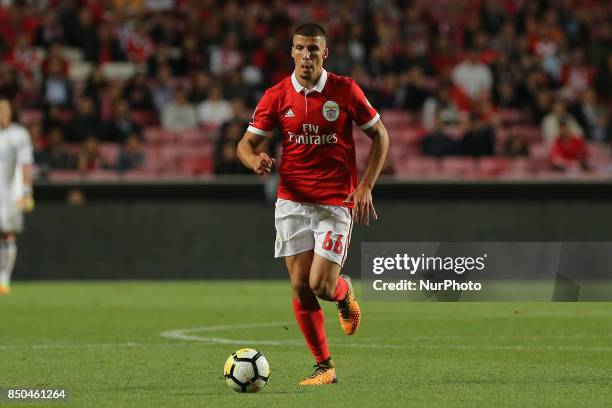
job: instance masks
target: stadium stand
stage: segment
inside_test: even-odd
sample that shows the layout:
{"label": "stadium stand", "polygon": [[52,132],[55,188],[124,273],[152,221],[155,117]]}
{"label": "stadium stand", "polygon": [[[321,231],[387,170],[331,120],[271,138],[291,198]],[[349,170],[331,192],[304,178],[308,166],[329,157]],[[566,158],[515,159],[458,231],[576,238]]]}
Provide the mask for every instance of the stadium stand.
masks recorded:
{"label": "stadium stand", "polygon": [[[390,162],[384,174],[405,178],[452,178],[461,179],[522,178],[611,177],[610,142],[612,138],[612,10],[609,2],[581,0],[524,2],[511,0],[342,2],[250,1],[210,1],[178,0],[161,3],[153,1],[125,2],[96,0],[46,1],[8,0],[0,5],[0,91],[13,97],[23,123],[29,127],[42,126],[42,135],[36,139],[38,175],[51,181],[72,179],[119,180],[208,177],[216,171],[243,173],[237,165],[214,166],[221,154],[215,146],[227,124],[200,123],[194,128],[174,132],[161,126],[161,114],[179,89],[187,95],[189,105],[199,113],[202,105],[231,108],[236,120],[245,121],[263,91],[291,72],[290,46],[291,28],[308,16],[325,24],[329,33],[330,58],[327,69],[355,78],[381,113],[391,138]],[[570,120],[576,134],[588,142],[586,163],[574,163],[563,169],[550,166],[551,141],[542,137],[542,129],[556,129],[560,120]],[[105,125],[96,134],[103,160],[91,162],[86,170],[78,168],[80,147],[90,135],[69,133],[81,96],[92,98],[96,119]],[[118,173],[118,158],[126,137],[138,127],[144,158],[137,168]],[[66,151],[74,156],[74,168],[58,168],[48,160],[49,134],[59,128],[63,134]],[[422,144],[437,120],[437,130],[452,140],[457,149],[434,157],[423,157]],[[363,169],[370,141],[355,132],[358,164]],[[121,102],[129,104],[130,131],[117,132],[129,122],[122,116],[109,126]],[[221,90],[221,99],[211,95],[218,86]]]}

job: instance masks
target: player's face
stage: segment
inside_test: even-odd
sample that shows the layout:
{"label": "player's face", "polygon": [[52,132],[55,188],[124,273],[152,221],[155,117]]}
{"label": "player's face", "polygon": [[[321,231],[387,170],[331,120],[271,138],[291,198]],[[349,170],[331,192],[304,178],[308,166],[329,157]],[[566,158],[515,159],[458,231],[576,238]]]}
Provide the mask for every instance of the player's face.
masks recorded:
{"label": "player's face", "polygon": [[294,60],[296,74],[300,79],[309,80],[318,78],[322,71],[323,65],[323,60],[328,57],[328,50],[326,47],[326,42],[324,37],[316,36],[308,36],[295,35],[293,38],[293,44],[291,54]]}
{"label": "player's face", "polygon": [[11,107],[9,101],[5,99],[0,99],[0,128],[4,128],[8,126],[9,126],[11,119]]}

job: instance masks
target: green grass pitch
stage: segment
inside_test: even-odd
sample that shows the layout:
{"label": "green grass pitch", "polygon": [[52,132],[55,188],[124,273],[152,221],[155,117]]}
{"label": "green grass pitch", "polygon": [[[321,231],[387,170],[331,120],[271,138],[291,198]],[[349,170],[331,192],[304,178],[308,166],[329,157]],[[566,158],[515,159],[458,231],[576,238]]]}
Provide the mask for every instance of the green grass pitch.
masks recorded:
{"label": "green grass pitch", "polygon": [[[363,318],[361,330],[352,338],[341,332],[333,304],[325,304],[327,333],[340,380],[340,384],[310,388],[297,386],[297,382],[311,372],[312,361],[293,319],[288,282],[228,281],[200,281],[192,282],[58,282],[15,283],[12,295],[0,297],[0,388],[68,388],[69,400],[57,406],[92,407],[369,407],[608,407],[612,399],[612,304],[600,303],[402,303],[362,302]],[[223,363],[231,352],[243,346],[257,348],[268,357],[272,370],[269,385],[259,394],[235,394],[222,380]],[[0,399],[1,406],[27,407],[37,404],[13,403]],[[57,404],[48,402],[37,405],[49,407]]]}

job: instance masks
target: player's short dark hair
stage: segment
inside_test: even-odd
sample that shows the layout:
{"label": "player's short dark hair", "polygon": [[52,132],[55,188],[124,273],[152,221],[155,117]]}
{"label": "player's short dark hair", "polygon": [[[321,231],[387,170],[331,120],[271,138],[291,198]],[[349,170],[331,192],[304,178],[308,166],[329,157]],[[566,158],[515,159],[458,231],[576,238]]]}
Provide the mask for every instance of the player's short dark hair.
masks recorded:
{"label": "player's short dark hair", "polygon": [[305,23],[296,28],[293,35],[299,35],[309,37],[314,37],[319,36],[325,38],[326,34],[325,29],[320,25],[316,23],[310,22],[309,23]]}

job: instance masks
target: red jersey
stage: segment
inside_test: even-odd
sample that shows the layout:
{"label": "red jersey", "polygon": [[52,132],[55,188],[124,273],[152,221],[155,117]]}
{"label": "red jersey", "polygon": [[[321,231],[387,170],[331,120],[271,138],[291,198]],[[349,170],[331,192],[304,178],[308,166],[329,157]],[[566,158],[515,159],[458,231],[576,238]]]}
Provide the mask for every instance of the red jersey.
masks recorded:
{"label": "red jersey", "polygon": [[324,71],[313,89],[309,91],[299,83],[294,73],[266,91],[255,110],[248,131],[263,136],[270,136],[276,124],[281,128],[283,147],[279,172],[278,198],[292,201],[352,207],[352,203],[342,203],[356,187],[358,183],[354,142],[352,134],[352,121],[356,122],[364,130],[374,125],[379,119],[379,114],[368,102],[363,92],[353,79]]}

